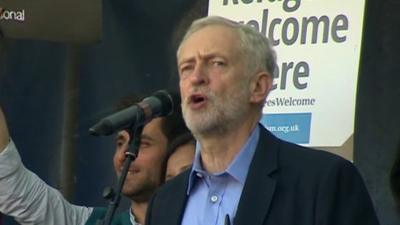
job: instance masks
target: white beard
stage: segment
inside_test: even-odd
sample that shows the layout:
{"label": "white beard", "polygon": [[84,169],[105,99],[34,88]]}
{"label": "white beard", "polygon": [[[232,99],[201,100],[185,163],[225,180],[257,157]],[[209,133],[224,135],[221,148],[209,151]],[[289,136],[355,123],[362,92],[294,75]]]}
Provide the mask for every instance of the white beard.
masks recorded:
{"label": "white beard", "polygon": [[187,126],[192,132],[195,135],[223,134],[229,131],[239,123],[242,122],[248,109],[248,102],[250,97],[247,82],[244,82],[226,96],[216,96],[215,93],[207,89],[203,89],[199,92],[207,96],[207,104],[205,108],[197,111],[192,111],[187,103],[189,99],[182,100],[182,108],[183,116]]}

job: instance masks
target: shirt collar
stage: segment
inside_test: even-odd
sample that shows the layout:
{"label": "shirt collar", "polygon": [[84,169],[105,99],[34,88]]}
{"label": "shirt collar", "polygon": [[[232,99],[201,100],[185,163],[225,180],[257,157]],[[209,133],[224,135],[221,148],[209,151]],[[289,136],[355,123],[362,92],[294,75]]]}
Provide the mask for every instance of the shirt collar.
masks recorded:
{"label": "shirt collar", "polygon": [[[238,181],[244,185],[251,162],[254,155],[259,138],[260,129],[258,124],[253,130],[250,135],[246,142],[225,171],[221,173],[215,174],[216,175],[226,173],[230,175]],[[188,196],[194,185],[197,176],[203,176],[209,173],[202,168],[200,150],[201,152],[201,147],[198,141],[196,144],[196,150],[192,168],[189,177],[187,192]]]}
{"label": "shirt collar", "polygon": [[130,217],[130,221],[132,225],[140,225],[140,224],[136,222],[136,218],[134,214],[133,215],[133,211],[131,207],[129,211]]}

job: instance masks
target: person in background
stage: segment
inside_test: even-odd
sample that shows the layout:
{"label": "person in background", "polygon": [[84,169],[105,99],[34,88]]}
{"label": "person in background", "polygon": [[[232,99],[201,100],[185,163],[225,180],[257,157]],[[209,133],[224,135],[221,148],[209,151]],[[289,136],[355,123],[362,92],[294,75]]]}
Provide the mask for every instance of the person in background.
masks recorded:
{"label": "person in background", "polygon": [[244,225],[274,225],[278,224],[315,225],[379,225],[369,194],[359,173],[352,163],[338,156],[327,152],[314,150],[281,140],[265,129],[259,122],[266,99],[273,86],[273,74],[276,63],[276,55],[267,38],[261,33],[246,25],[215,16],[211,16],[194,21],[184,37],[177,51],[177,62],[179,74],[179,82],[184,120],[197,141],[196,152],[192,168],[166,183],[155,193],[148,207],[146,219],[147,225],[219,225],[223,224]]}
{"label": "person in background", "polygon": [[192,165],[195,152],[195,147],[196,143],[193,136],[189,131],[179,136],[170,143],[168,150],[168,157],[166,173],[166,182],[186,170],[190,168]]}
{"label": "person in background", "polygon": [[[106,208],[96,208],[74,205],[65,200],[59,191],[49,186],[32,172],[25,168],[18,153],[16,146],[10,138],[9,133],[4,115],[0,108],[0,211],[15,218],[21,224],[37,225],[41,224],[52,225],[87,225],[96,224],[97,220],[103,218],[106,212]],[[153,192],[165,181],[165,171],[167,156],[167,148],[169,141],[187,130],[182,118],[179,104],[175,104],[174,113],[167,117],[157,118],[145,125],[141,139],[141,143],[138,156],[129,169],[122,193],[132,201],[130,209],[114,217],[113,224],[135,225],[140,224],[145,224],[145,216],[148,202]],[[117,134],[116,143],[116,149],[113,161],[116,173],[119,177],[122,165],[125,158],[125,153],[128,149],[129,135],[127,131],[121,131]],[[136,101],[133,99],[125,101],[125,107]]]}

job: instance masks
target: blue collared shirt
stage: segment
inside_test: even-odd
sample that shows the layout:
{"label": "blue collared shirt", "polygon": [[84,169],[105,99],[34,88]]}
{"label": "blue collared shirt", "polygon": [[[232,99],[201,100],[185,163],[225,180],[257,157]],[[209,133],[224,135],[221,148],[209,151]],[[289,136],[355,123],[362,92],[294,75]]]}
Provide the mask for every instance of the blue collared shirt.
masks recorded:
{"label": "blue collared shirt", "polygon": [[235,216],[239,201],[247,176],[250,165],[255,152],[259,137],[260,129],[258,124],[246,142],[226,170],[220,173],[212,174],[205,171],[202,166],[200,153],[201,147],[197,142],[195,158],[189,178],[189,182],[187,192],[188,196],[188,200],[181,224],[184,225],[224,225],[225,216],[229,214],[231,225]]}

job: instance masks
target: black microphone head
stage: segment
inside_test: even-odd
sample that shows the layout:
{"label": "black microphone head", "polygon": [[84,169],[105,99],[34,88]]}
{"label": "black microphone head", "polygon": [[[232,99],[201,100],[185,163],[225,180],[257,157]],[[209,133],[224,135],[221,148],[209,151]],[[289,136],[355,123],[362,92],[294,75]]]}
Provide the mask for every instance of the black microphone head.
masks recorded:
{"label": "black microphone head", "polygon": [[153,94],[153,97],[156,97],[161,103],[160,115],[161,117],[170,115],[173,113],[175,105],[174,107],[174,105],[176,102],[176,95],[175,97],[165,90],[159,90]]}
{"label": "black microphone head", "polygon": [[[138,103],[119,111],[103,119],[99,122],[89,129],[90,134],[97,136],[102,135],[109,135],[123,129],[130,127],[134,124],[139,125],[143,125],[150,121],[154,118],[159,117],[163,117],[171,115],[174,111],[174,107],[177,107],[174,104],[174,97],[165,90],[161,90],[154,93],[153,95],[142,100],[142,102]],[[176,102],[179,103],[178,99]]]}

